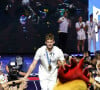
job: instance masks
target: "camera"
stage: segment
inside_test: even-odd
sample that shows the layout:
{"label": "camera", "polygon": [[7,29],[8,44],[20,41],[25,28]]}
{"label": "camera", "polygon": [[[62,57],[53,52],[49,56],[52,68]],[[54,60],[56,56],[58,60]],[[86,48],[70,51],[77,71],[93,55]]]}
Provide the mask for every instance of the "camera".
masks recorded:
{"label": "camera", "polygon": [[8,67],[9,69],[8,77],[8,81],[17,80],[19,76],[19,72],[22,66],[23,62],[22,61],[22,57],[17,57],[13,59],[16,59],[10,62]]}

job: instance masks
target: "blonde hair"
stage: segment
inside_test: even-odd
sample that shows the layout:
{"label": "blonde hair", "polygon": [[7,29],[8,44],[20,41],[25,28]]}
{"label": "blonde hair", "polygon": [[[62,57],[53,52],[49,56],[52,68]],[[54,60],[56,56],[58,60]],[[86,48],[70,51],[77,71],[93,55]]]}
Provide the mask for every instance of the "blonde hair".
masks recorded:
{"label": "blonde hair", "polygon": [[50,40],[54,40],[54,35],[51,33],[50,33],[46,35],[45,40],[45,41]]}

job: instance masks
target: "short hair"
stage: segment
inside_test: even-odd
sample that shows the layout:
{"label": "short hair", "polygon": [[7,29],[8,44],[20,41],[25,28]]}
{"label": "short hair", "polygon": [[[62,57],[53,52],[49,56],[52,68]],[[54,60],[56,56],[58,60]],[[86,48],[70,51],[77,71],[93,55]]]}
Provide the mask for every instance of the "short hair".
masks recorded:
{"label": "short hair", "polygon": [[54,40],[54,35],[51,33],[50,33],[46,35],[45,40],[45,41],[50,40]]}
{"label": "short hair", "polygon": [[91,13],[90,18],[93,17],[93,13],[92,15]]}

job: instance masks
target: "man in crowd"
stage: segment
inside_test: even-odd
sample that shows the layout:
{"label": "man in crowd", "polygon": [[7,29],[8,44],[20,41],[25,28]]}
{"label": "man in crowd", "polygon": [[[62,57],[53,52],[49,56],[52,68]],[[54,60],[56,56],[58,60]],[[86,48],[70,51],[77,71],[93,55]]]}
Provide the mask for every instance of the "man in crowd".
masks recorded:
{"label": "man in crowd", "polygon": [[68,11],[65,10],[63,16],[59,18],[57,22],[59,23],[59,33],[58,31],[59,35],[59,44],[58,42],[59,47],[63,50],[64,53],[66,53],[66,47],[67,49],[66,45],[67,46],[68,32],[68,28],[72,26],[71,25],[69,18],[68,20]]}
{"label": "man in crowd", "polygon": [[86,22],[86,26],[88,29],[87,34],[88,32],[88,51],[91,52],[91,44],[92,46],[91,42],[93,39],[93,44],[94,52],[96,52],[96,37],[95,26],[97,25],[93,20],[93,15],[91,13],[90,17],[90,21],[88,21]]}

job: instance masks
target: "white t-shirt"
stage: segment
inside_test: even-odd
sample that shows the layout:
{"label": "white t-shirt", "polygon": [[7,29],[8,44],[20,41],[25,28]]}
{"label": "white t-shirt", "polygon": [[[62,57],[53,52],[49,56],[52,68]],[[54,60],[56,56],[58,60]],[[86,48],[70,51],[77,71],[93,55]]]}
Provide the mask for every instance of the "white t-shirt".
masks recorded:
{"label": "white t-shirt", "polygon": [[[80,24],[80,22],[76,22],[76,23],[75,27],[77,28],[81,28],[80,27],[82,24],[84,28],[85,26],[85,22],[81,22]],[[81,32],[85,30],[83,29],[82,27],[79,31]]]}
{"label": "white t-shirt", "polygon": [[100,77],[96,76],[95,79],[97,81],[100,83]]}
{"label": "white t-shirt", "polygon": [[[64,56],[62,51],[60,51],[62,50],[57,47],[55,46],[54,45],[52,51],[50,52],[49,53],[46,49],[46,46],[41,46],[43,47],[40,47],[37,51],[35,55],[34,60],[40,60],[41,62],[39,68],[39,78],[40,80],[47,79],[52,79],[52,80],[57,78],[57,70],[58,72],[57,67],[57,61],[59,60],[63,61],[61,60],[64,60]],[[51,62],[51,66],[52,68],[50,72],[48,69],[48,65],[49,67],[47,56],[46,50],[48,52],[48,57],[50,58]]]}
{"label": "white t-shirt", "polygon": [[88,27],[88,32],[87,30],[88,36],[88,38],[95,37],[95,26],[98,25],[94,22],[87,21],[86,24]]}
{"label": "white t-shirt", "polygon": [[8,81],[7,76],[8,75],[1,74],[0,77],[0,84],[6,83]]}
{"label": "white t-shirt", "polygon": [[80,40],[85,40],[86,38],[85,32],[84,29],[85,28],[80,28],[81,26],[82,24],[83,26],[84,27],[85,27],[85,22],[81,22],[80,24],[80,22],[76,22],[75,27],[78,28],[79,28],[81,29],[78,31],[77,32],[77,39]]}
{"label": "white t-shirt", "polygon": [[59,25],[59,32],[68,33],[68,30],[69,20],[63,16],[64,17],[59,18],[60,21],[62,21]]}

